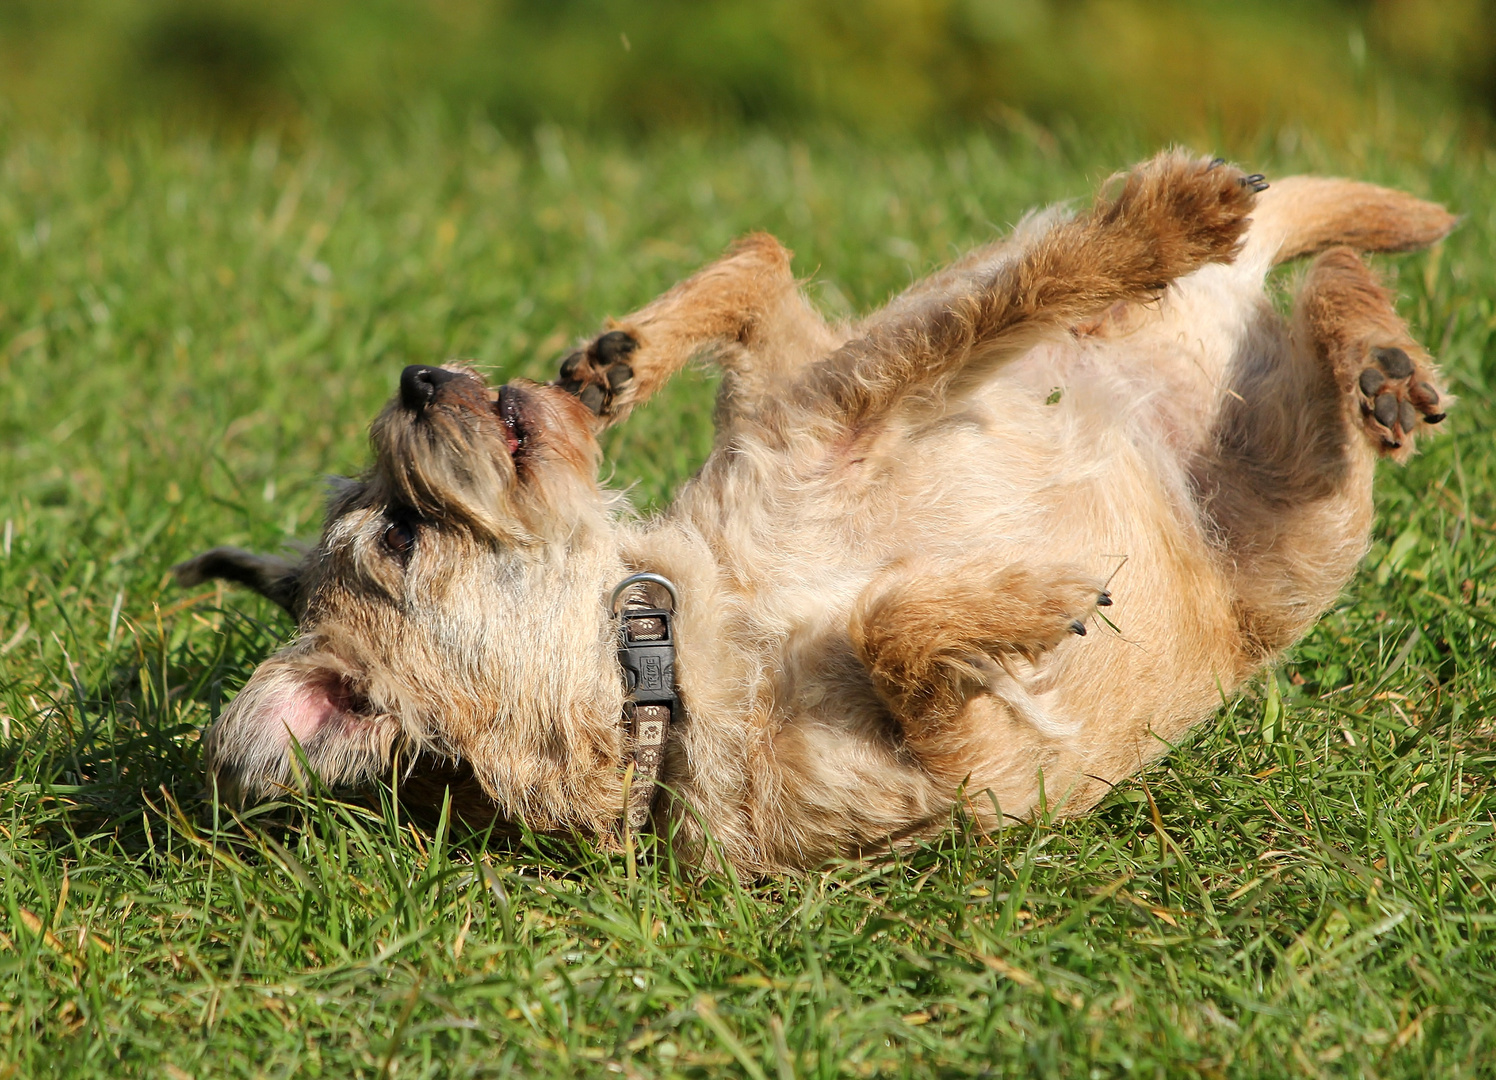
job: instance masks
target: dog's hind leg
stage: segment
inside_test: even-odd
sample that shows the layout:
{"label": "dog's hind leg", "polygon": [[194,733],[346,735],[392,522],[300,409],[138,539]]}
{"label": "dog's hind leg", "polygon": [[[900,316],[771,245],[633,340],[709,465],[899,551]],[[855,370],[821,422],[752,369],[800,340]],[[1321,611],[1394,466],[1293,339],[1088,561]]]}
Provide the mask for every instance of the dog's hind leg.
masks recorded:
{"label": "dog's hind leg", "polygon": [[711,352],[725,371],[721,408],[731,411],[736,401],[751,401],[783,378],[786,371],[833,350],[845,339],[825,323],[800,293],[790,267],[791,253],[771,236],[759,232],[740,239],[728,253],[633,314],[609,323],[609,329],[562,361],[558,385],[575,394],[597,414],[602,427],[619,422],[695,356]]}
{"label": "dog's hind leg", "polygon": [[1364,253],[1414,251],[1428,246],[1447,235],[1458,220],[1442,207],[1397,190],[1345,179],[1309,176],[1295,176],[1276,181],[1259,199],[1240,262],[1264,272],[1268,267],[1342,246]]}
{"label": "dog's hind leg", "polygon": [[909,402],[937,402],[984,382],[999,365],[1115,303],[1155,296],[1175,279],[1211,262],[1229,262],[1236,253],[1254,203],[1257,182],[1230,166],[1169,152],[1134,170],[1116,196],[1101,198],[1091,213],[1071,219],[1052,214],[1035,219],[993,264],[948,278],[950,288],[919,291],[864,326],[860,336],[806,370],[784,397],[843,426],[856,428]]}
{"label": "dog's hind leg", "polygon": [[[1150,416],[1172,444],[1199,446],[1228,389],[1231,365],[1244,334],[1261,328],[1266,304],[1262,282],[1274,266],[1340,245],[1362,252],[1405,251],[1424,247],[1445,236],[1457,221],[1446,209],[1402,192],[1352,180],[1306,176],[1277,179],[1257,197],[1241,252],[1231,265],[1211,265],[1175,283],[1158,304],[1119,303],[1075,326],[1074,333],[1089,346],[1081,351],[1088,369],[1108,371],[1107,392],[1121,401],[1140,403],[1139,415]],[[1066,382],[1065,374],[1055,372],[1055,383]]]}
{"label": "dog's hind leg", "polygon": [[1231,390],[1216,421],[1211,444],[1191,466],[1202,515],[1234,585],[1235,600],[1251,666],[1294,641],[1337,596],[1365,551],[1372,517],[1372,473],[1380,456],[1404,461],[1412,454],[1415,437],[1442,420],[1448,402],[1432,363],[1392,307],[1391,298],[1353,250],[1343,247],[1326,251],[1312,264],[1296,305],[1291,333],[1247,335],[1256,352],[1238,357],[1232,370]]}
{"label": "dog's hind leg", "polygon": [[1018,661],[1032,661],[1074,635],[1083,635],[1096,608],[1112,603],[1103,583],[1077,567],[994,566],[981,559],[960,567],[941,561],[910,560],[890,567],[871,581],[859,598],[848,621],[849,636],[878,693],[898,721],[916,754],[925,740],[948,741],[949,727],[971,696],[988,686],[997,669]]}

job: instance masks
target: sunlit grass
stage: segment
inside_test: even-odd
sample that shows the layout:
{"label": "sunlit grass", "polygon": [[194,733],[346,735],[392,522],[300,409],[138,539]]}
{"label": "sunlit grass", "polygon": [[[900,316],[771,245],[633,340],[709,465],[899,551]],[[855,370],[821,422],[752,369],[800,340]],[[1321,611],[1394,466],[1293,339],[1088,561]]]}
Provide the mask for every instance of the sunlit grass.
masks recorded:
{"label": "sunlit grass", "polygon": [[[0,140],[0,1076],[745,1075],[755,1077],[936,1074],[1480,1075],[1496,1057],[1492,751],[1496,454],[1492,439],[1496,167],[1443,147],[1421,161],[1325,157],[1309,146],[1252,161],[1273,176],[1306,167],[1391,182],[1444,201],[1468,217],[1439,253],[1388,261],[1404,312],[1440,356],[1462,400],[1444,436],[1407,470],[1382,473],[1376,541],[1353,588],[1275,675],[1088,818],[976,837],[958,820],[941,842],[899,855],[766,882],[689,878],[648,845],[635,859],[546,840],[497,845],[406,820],[388,794],[374,810],[317,798],[236,817],[206,798],[196,735],[291,626],[249,594],[172,589],[166,567],[213,542],[269,549],[317,531],[324,474],[362,467],[366,426],[405,363],[463,355],[504,374],[544,375],[572,339],[651,296],[752,227],[780,234],[828,311],[860,310],[1045,199],[1083,196],[1105,173],[1152,148],[959,141],[932,151],[744,139],[591,146],[552,130],[517,146],[482,128],[455,132],[417,128],[352,144],[162,142],[143,136]],[[660,503],[709,448],[710,376],[689,375],[612,438],[614,476],[644,505]]]}

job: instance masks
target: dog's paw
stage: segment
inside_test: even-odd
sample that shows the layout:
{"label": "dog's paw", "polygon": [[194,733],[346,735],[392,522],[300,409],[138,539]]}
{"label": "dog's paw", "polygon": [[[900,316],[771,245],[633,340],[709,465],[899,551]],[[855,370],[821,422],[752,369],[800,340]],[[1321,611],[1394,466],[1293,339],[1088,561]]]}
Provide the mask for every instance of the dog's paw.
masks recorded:
{"label": "dog's paw", "polygon": [[1014,652],[1033,660],[1073,637],[1087,635],[1087,625],[1094,617],[1098,608],[1109,607],[1113,602],[1109,590],[1092,580],[1068,579],[1049,583],[1042,595],[1032,597],[1031,618],[1014,620],[1007,636],[1011,640],[991,642],[994,652]]}
{"label": "dog's paw", "polygon": [[575,351],[562,361],[556,385],[578,397],[598,417],[612,414],[634,379],[634,370],[628,360],[638,347],[638,340],[626,331],[614,330],[600,335],[583,349]]}
{"label": "dog's paw", "polygon": [[1130,230],[1147,244],[1153,263],[1149,270],[1159,287],[1210,262],[1229,262],[1236,257],[1258,194],[1268,186],[1262,174],[1249,174],[1221,159],[1196,158],[1173,152],[1162,154],[1132,171],[1116,197],[1098,208],[1103,221]]}
{"label": "dog's paw", "polygon": [[1422,428],[1445,420],[1446,397],[1439,387],[1436,376],[1416,345],[1381,345],[1370,347],[1365,358],[1366,365],[1357,378],[1356,388],[1363,424],[1381,453],[1390,454],[1411,446],[1412,438]]}
{"label": "dog's paw", "polygon": [[1068,590],[1070,595],[1064,596],[1056,619],[1054,643],[1064,640],[1067,635],[1087,636],[1087,624],[1098,608],[1111,606],[1113,602],[1109,590],[1086,583],[1078,583]]}

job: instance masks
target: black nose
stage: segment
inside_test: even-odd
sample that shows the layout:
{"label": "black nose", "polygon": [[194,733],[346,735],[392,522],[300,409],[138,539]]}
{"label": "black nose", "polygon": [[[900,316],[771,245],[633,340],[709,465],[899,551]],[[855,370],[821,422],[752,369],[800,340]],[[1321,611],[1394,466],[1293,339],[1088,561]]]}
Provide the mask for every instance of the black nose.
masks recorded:
{"label": "black nose", "polygon": [[458,373],[427,365],[410,365],[403,370],[400,380],[400,393],[402,402],[405,407],[417,411],[421,410],[434,400],[439,386],[457,377]]}

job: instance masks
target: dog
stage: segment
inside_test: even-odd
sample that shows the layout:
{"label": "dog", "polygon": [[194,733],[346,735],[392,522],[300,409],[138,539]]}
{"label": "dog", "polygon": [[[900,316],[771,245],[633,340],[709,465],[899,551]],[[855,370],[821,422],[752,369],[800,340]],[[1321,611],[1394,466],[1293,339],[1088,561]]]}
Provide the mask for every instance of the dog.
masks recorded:
{"label": "dog", "polygon": [[[567,357],[554,384],[513,381],[494,390],[465,365],[411,366],[372,429],[373,467],[331,492],[320,542],[296,560],[219,547],[175,568],[184,585],[215,577],[245,584],[284,606],[299,622],[296,639],[260,665],[206,736],[206,760],[225,798],[258,800],[316,778],[340,789],[395,775],[405,799],[451,797],[461,814],[619,842],[630,828],[652,828],[686,860],[758,874],[811,866],[936,833],[960,807],[982,827],[1091,808],[1111,787],[1166,751],[1307,629],[1345,586],[1368,545],[1375,463],[1405,460],[1450,403],[1435,369],[1359,253],[1418,249],[1446,236],[1456,220],[1440,206],[1348,179],[1294,177],[1271,184],[1230,164],[1170,151],[1112,179],[1086,212],[1040,211],[855,324],[830,325],[806,302],[779,242],[757,234]],[[641,520],[598,482],[599,431],[624,419],[693,357],[706,353],[722,368],[713,452],[664,513]],[[1286,320],[1269,302],[1264,281],[1274,265],[1313,255]]]}

